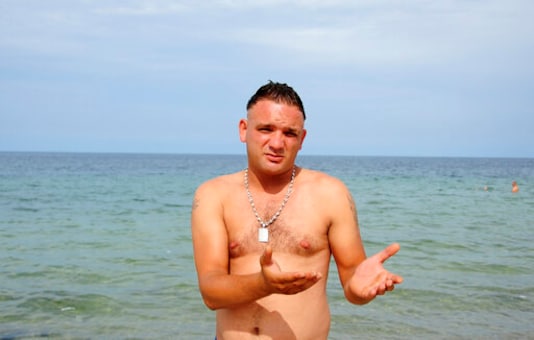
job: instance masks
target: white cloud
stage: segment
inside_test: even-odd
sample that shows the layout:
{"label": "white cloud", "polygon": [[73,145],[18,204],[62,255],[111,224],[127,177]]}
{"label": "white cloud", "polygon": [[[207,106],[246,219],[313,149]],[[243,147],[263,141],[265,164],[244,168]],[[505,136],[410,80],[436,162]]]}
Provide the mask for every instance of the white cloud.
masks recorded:
{"label": "white cloud", "polygon": [[[225,33],[228,40],[233,40],[271,50],[281,49],[295,54],[295,60],[307,64],[338,64],[394,66],[425,65],[432,65],[469,58],[481,57],[481,53],[502,54],[501,45],[520,45],[522,40],[531,38],[526,32],[532,32],[534,27],[529,18],[520,6],[511,9],[495,2],[492,6],[485,2],[454,2],[447,7],[437,6],[432,2],[412,2],[407,5],[395,5],[403,2],[382,2],[372,5],[368,2],[365,10],[349,5],[345,2],[346,8],[327,7],[328,1],[324,6],[329,10],[324,15],[324,19],[309,23],[300,21],[293,22],[273,23],[264,22],[265,26],[245,25]],[[493,58],[491,54],[485,56]]]}
{"label": "white cloud", "polygon": [[175,14],[180,14],[191,10],[191,6],[186,4],[175,1],[131,1],[126,4],[122,3],[118,6],[114,6],[113,2],[100,3],[99,6],[106,4],[107,6],[94,9],[93,12],[99,14],[125,16],[153,16]]}
{"label": "white cloud", "polygon": [[109,49],[109,58],[123,60],[143,54],[153,55],[146,60],[158,62],[156,50],[163,51],[178,45],[185,46],[194,42],[198,51],[207,50],[211,44],[228,44],[229,48],[256,48],[260,59],[262,54],[288,56],[287,62],[294,61],[293,65],[350,65],[390,67],[417,65],[434,65],[487,55],[509,53],[532,53],[533,45],[525,46],[534,27],[528,14],[533,7],[529,1],[504,2],[500,1],[341,1],[287,1],[279,0],[257,1],[234,0],[206,1],[144,1],[112,2],[61,2],[55,6],[25,6],[12,1],[7,14],[14,16],[2,25],[4,33],[0,33],[0,48],[8,49],[12,48],[33,50],[38,53],[77,55],[99,53],[99,49]]}
{"label": "white cloud", "polygon": [[[30,116],[44,107],[57,114],[57,122],[85,121],[73,115],[63,120],[61,115],[88,114],[77,106],[84,106],[87,92],[93,94],[89,102],[93,111],[106,112],[113,103],[133,114],[144,115],[148,102],[161,104],[164,115],[183,108],[183,102],[188,100],[188,107],[212,122],[218,113],[241,109],[235,102],[248,94],[249,85],[268,79],[287,81],[305,89],[311,111],[334,111],[318,122],[313,134],[331,135],[336,123],[350,121],[361,127],[378,125],[366,113],[387,115],[391,127],[416,124],[422,132],[461,125],[467,111],[472,120],[484,120],[486,130],[499,129],[502,116],[512,104],[514,112],[529,112],[532,102],[534,45],[533,2],[528,0],[450,1],[411,0],[407,1],[382,0],[372,1],[282,0],[140,1],[3,0],[0,4],[0,79],[2,114],[12,108],[7,122]],[[52,95],[41,89],[32,92],[40,94],[39,107],[13,98],[24,98],[26,88],[54,89]],[[64,101],[71,88],[80,96]],[[165,123],[156,122],[153,129],[165,131]],[[392,129],[391,140],[400,140],[402,135]],[[372,135],[366,142],[380,146]],[[354,139],[353,133],[346,131],[346,139]],[[206,103],[205,96],[218,99]],[[351,129],[349,123],[339,129]],[[57,126],[56,131],[69,128]],[[146,127],[139,125],[134,132]]]}

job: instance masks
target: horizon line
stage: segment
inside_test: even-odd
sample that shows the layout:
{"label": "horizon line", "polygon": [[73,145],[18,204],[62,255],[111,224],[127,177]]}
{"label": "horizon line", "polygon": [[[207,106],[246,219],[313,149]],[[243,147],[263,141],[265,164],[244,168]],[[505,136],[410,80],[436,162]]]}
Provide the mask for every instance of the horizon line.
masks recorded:
{"label": "horizon line", "polygon": [[[159,152],[149,151],[93,151],[39,150],[0,150],[0,153],[5,153],[48,154],[83,154],[136,155],[176,155],[221,156],[241,156],[246,157],[246,153],[209,152],[173,152],[163,151]],[[408,158],[465,158],[500,159],[533,159],[534,156],[493,156],[481,155],[477,156],[469,155],[414,155],[373,154],[333,154],[311,153],[303,152],[298,154],[298,156],[309,157],[359,157]]]}

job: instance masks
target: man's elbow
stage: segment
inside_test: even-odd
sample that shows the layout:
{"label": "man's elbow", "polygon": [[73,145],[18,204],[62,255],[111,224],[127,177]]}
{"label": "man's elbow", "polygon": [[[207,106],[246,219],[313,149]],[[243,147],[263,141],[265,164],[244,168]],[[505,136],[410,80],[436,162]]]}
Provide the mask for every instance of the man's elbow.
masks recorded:
{"label": "man's elbow", "polygon": [[207,308],[208,308],[213,311],[214,311],[220,308],[218,305],[209,299],[205,298],[203,298],[203,301]]}
{"label": "man's elbow", "polygon": [[204,291],[201,290],[201,294],[203,301],[207,308],[214,311],[226,307],[221,304],[221,302],[216,298],[215,298],[208,293]]}

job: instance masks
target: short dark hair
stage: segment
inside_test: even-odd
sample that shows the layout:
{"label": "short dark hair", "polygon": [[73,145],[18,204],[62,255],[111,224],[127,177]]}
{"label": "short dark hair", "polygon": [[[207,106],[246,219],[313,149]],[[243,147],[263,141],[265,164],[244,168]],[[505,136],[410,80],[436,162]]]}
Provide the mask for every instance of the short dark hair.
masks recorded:
{"label": "short dark hair", "polygon": [[282,103],[295,106],[299,108],[303,115],[304,121],[306,118],[306,116],[303,104],[301,99],[295,90],[291,87],[284,83],[269,81],[270,82],[260,87],[257,91],[249,100],[247,104],[247,111],[259,101],[264,99],[271,100],[278,103]]}

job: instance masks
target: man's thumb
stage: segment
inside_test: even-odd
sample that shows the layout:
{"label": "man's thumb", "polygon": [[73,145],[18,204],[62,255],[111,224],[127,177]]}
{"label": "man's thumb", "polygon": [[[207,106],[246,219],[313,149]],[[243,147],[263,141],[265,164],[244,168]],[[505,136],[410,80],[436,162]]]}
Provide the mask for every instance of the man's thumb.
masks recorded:
{"label": "man's thumb", "polygon": [[272,259],[272,250],[271,246],[267,245],[261,257],[260,258],[260,263],[262,266],[265,265],[271,265],[273,264]]}
{"label": "man's thumb", "polygon": [[400,249],[400,245],[397,243],[393,243],[391,244],[379,253],[380,261],[381,262],[383,263],[384,262],[392,256],[396,254]]}

